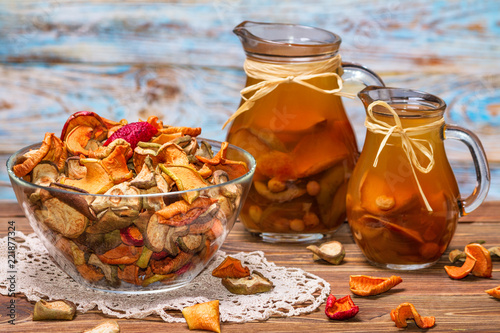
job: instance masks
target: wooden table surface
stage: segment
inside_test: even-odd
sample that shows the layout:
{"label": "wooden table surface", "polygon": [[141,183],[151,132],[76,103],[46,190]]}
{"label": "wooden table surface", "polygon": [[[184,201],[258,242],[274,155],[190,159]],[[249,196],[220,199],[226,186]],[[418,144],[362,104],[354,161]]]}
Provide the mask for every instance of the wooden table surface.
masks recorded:
{"label": "wooden table surface", "polygon": [[[346,250],[345,262],[338,266],[316,263],[312,261],[311,254],[303,245],[280,245],[263,243],[245,231],[240,223],[236,224],[222,247],[228,254],[244,251],[263,250],[268,260],[280,266],[301,268],[326,280],[331,286],[332,293],[337,297],[351,295],[356,305],[360,306],[360,311],[355,318],[345,321],[331,321],[324,315],[324,304],[316,311],[310,314],[287,318],[272,318],[266,321],[241,324],[229,323],[222,323],[222,332],[324,332],[328,331],[357,332],[383,332],[400,331],[390,319],[389,311],[404,301],[413,303],[421,315],[431,315],[436,317],[436,326],[428,331],[437,332],[464,331],[469,332],[498,332],[500,328],[500,301],[488,295],[483,291],[500,285],[500,259],[495,257],[493,261],[493,277],[488,279],[469,276],[462,280],[453,280],[447,277],[443,267],[448,264],[448,252],[453,249],[462,248],[471,241],[484,240],[486,247],[500,246],[500,202],[490,202],[483,205],[476,211],[460,220],[456,233],[448,250],[434,266],[425,270],[403,272],[386,270],[374,267],[368,264],[353,241],[346,222],[335,235],[334,239],[344,243]],[[9,325],[5,310],[11,298],[0,295],[0,332],[81,332],[109,318],[96,310],[78,314],[73,321],[35,322],[31,320],[33,304],[27,301],[21,294],[16,297],[17,303],[15,325]],[[361,297],[354,295],[349,291],[348,283],[350,274],[361,274],[380,276],[401,275],[403,282],[388,292],[377,296]],[[156,316],[151,316],[144,319],[118,319],[122,333],[135,332],[189,332],[186,323],[166,323]],[[17,229],[25,233],[32,232],[27,220],[16,203],[6,202],[0,204],[0,237],[7,236],[7,221],[15,221]],[[405,331],[422,331],[412,321],[408,321],[408,327]]]}

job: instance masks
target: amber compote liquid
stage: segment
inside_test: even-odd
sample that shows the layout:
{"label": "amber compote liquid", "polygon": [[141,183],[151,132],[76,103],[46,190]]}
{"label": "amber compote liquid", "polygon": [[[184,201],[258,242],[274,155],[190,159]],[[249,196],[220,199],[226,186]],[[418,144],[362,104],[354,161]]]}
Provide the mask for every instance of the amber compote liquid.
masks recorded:
{"label": "amber compote liquid", "polygon": [[[358,154],[355,137],[344,110],[340,97],[316,91],[295,82],[280,84],[273,92],[257,100],[250,110],[239,115],[234,121],[228,133],[227,140],[251,153],[257,159],[257,168],[254,176],[253,185],[240,215],[241,220],[249,232],[263,234],[281,234],[281,240],[289,235],[293,238],[299,235],[316,234],[332,234],[345,219],[345,200],[348,179],[354,167]],[[322,89],[337,89],[336,79],[331,77],[310,79],[308,82]],[[247,82],[247,86],[258,83],[250,77]]]}
{"label": "amber compote liquid", "polygon": [[[454,175],[446,157],[443,141],[443,125],[419,132],[413,132],[410,136],[431,149],[433,153],[434,165],[428,174],[415,170],[416,178],[413,173],[410,161],[403,148],[401,136],[392,134],[380,153],[375,167],[374,162],[385,135],[368,130],[362,153],[349,183],[347,199],[347,212],[349,224],[355,241],[369,261],[375,265],[398,269],[416,269],[431,266],[444,253],[453,236],[460,213],[459,200],[459,191]],[[442,112],[426,114],[418,109],[426,106],[401,104],[390,105],[399,113],[403,128],[420,127],[442,118]],[[375,118],[394,125],[393,115],[375,112]],[[415,152],[420,164],[426,167],[430,160],[416,148]],[[425,205],[423,193],[431,209]],[[417,180],[421,187],[421,192],[418,187]]]}

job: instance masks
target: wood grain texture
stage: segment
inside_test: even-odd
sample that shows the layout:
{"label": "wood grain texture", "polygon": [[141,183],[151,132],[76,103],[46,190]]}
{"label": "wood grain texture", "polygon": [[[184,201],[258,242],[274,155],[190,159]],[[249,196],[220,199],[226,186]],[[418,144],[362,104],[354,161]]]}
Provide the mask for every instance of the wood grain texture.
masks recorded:
{"label": "wood grain texture", "polygon": [[[113,119],[125,118],[133,120],[155,113],[169,123],[202,126],[204,136],[219,140],[226,138],[221,126],[239,104],[239,91],[245,82],[242,68],[244,54],[237,38],[232,32],[233,27],[245,20],[295,23],[319,27],[335,32],[342,37],[341,53],[344,60],[364,64],[379,73],[388,85],[418,89],[436,94],[448,102],[447,122],[467,127],[477,133],[484,145],[495,175],[500,171],[500,149],[497,144],[500,124],[500,81],[498,61],[500,57],[500,2],[493,0],[419,0],[409,3],[405,1],[362,0],[318,1],[305,5],[299,0],[279,1],[205,0],[173,1],[126,0],[118,2],[109,0],[80,1],[76,0],[30,0],[18,1],[0,0],[0,163],[20,147],[40,140],[46,131],[58,133],[67,116],[78,110],[89,109]],[[456,166],[458,182],[465,187],[464,193],[470,192],[474,180],[470,158],[466,148],[447,142],[449,157]],[[361,148],[364,138],[364,113],[359,101],[345,101]],[[3,167],[0,171],[0,198],[14,199]],[[489,200],[500,199],[500,177],[494,177]]]}
{"label": "wood grain texture", "polygon": [[[477,211],[461,220],[448,250],[436,264],[430,268],[412,272],[389,271],[369,265],[353,241],[347,224],[343,225],[333,237],[343,243],[346,250],[345,262],[338,266],[312,262],[311,253],[302,245],[280,245],[263,243],[245,231],[240,223],[237,223],[221,249],[229,254],[262,250],[269,261],[281,266],[301,268],[324,279],[331,284],[332,293],[337,296],[351,294],[348,285],[349,275],[360,274],[379,276],[400,275],[404,282],[388,292],[377,296],[363,297],[352,295],[354,301],[360,308],[360,312],[355,318],[345,321],[330,321],[324,314],[324,305],[311,314],[288,318],[272,318],[266,321],[241,324],[222,323],[222,332],[309,332],[313,329],[319,332],[341,331],[346,332],[396,332],[400,331],[390,319],[389,311],[403,302],[412,302],[422,315],[431,315],[436,317],[436,325],[431,332],[469,331],[474,332],[496,332],[500,326],[500,301],[487,295],[484,290],[498,286],[500,282],[500,261],[497,257],[493,263],[493,278],[487,279],[470,276],[462,280],[449,280],[442,266],[449,264],[447,257],[449,251],[456,248],[462,248],[469,242],[480,239],[485,240],[487,246],[500,246],[498,237],[500,208],[500,202],[492,202],[484,205]],[[34,306],[20,294],[16,297],[17,307],[16,326],[8,325],[4,313],[0,311],[0,331],[17,332],[80,332],[95,325],[108,318],[97,310],[77,314],[76,318],[70,322],[32,322],[31,317]],[[118,320],[122,332],[141,332],[150,331],[189,332],[187,325],[182,323],[177,324],[165,323],[159,317],[151,316],[141,320]],[[19,230],[27,233],[31,232],[27,219],[23,217],[19,207],[12,204],[0,204],[0,222],[3,226],[7,220],[15,220]],[[405,331],[416,332],[422,331],[410,320],[409,325]],[[10,297],[0,296],[0,308],[5,309]],[[0,237],[5,237],[6,228],[0,231]]]}

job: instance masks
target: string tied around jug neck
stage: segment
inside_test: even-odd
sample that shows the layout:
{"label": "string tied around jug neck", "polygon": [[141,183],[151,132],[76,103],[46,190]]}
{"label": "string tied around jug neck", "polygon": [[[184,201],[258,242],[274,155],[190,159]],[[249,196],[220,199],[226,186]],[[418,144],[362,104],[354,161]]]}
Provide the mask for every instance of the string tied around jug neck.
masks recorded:
{"label": "string tied around jug neck", "polygon": [[[418,139],[411,136],[424,133],[432,129],[438,128],[444,125],[444,118],[416,127],[410,127],[404,128],[400,118],[396,111],[385,101],[374,101],[367,107],[367,116],[365,121],[365,125],[368,130],[374,133],[384,135],[384,139],[381,142],[372,167],[377,167],[379,156],[386,145],[388,140],[392,136],[400,136],[403,150],[410,163],[411,170],[422,198],[428,211],[431,212],[433,211],[424,193],[417,176],[416,169],[422,173],[428,174],[433,168],[435,163],[433,147],[426,139]],[[392,125],[375,117],[373,113],[373,107],[380,106],[388,110],[392,115],[396,125]],[[422,153],[428,161],[427,165],[423,166],[420,162],[415,151]]]}
{"label": "string tied around jug neck", "polygon": [[[324,94],[331,94],[350,98],[354,98],[355,94],[343,92],[343,81],[340,75],[336,73],[337,69],[341,66],[341,58],[339,54],[329,59],[315,62],[287,64],[282,64],[268,63],[256,61],[246,58],[244,65],[244,69],[248,77],[261,81],[245,88],[240,91],[241,98],[244,101],[233,115],[224,123],[223,128],[238,116],[252,108],[256,101],[272,92],[275,89],[282,84],[294,82],[303,86]],[[323,89],[306,81],[313,79],[322,77],[334,77],[337,81],[337,88],[331,89]],[[245,97],[250,93],[254,93],[249,98]]]}

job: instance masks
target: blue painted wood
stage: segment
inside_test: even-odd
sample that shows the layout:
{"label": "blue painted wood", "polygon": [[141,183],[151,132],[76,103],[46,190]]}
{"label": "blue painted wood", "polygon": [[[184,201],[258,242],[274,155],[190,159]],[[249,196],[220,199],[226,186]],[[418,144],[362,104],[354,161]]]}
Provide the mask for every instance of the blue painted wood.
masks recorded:
{"label": "blue painted wood", "polygon": [[[299,0],[277,1],[163,1],[129,0],[118,2],[112,1],[32,0],[16,1],[0,0],[0,162],[9,154],[21,147],[40,140],[46,131],[58,133],[68,115],[78,110],[89,109],[111,119],[144,119],[153,114],[158,115],[167,123],[190,126],[202,126],[206,137],[223,140],[226,134],[220,127],[239,104],[239,91],[243,86],[245,77],[242,68],[244,55],[238,40],[230,31],[243,20],[298,23],[327,29],[342,36],[341,52],[344,60],[362,63],[378,72],[389,85],[418,89],[439,95],[448,103],[447,121],[469,128],[480,136],[494,169],[492,190],[488,199],[500,199],[500,178],[495,170],[500,166],[499,130],[500,122],[500,16],[500,2],[496,0],[474,1],[437,1],[428,0],[404,1],[360,0],[318,1],[306,5]],[[448,151],[462,187],[468,192],[470,159],[463,147],[449,145]],[[345,104],[361,145],[364,138],[364,111],[359,101],[346,100]],[[0,198],[12,197],[12,193],[2,194],[8,180],[3,166],[0,170]]]}

